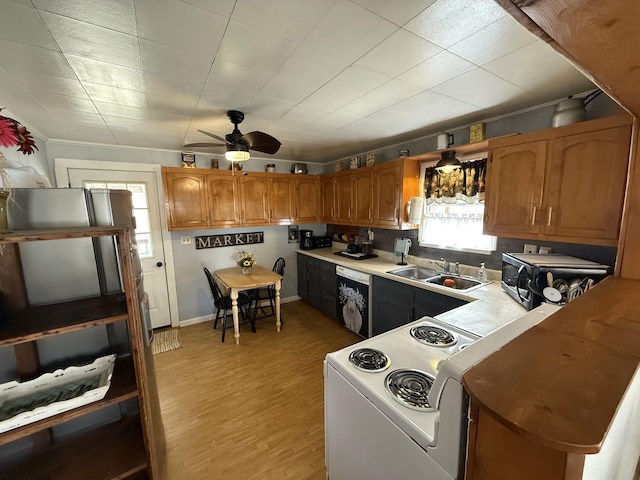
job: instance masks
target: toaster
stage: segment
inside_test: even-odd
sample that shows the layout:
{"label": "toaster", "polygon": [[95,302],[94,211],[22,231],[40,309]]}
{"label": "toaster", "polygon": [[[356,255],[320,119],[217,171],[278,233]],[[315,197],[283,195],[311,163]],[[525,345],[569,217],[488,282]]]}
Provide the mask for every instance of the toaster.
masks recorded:
{"label": "toaster", "polygon": [[306,174],[308,173],[307,166],[305,163],[293,163],[291,167],[291,173],[294,174]]}

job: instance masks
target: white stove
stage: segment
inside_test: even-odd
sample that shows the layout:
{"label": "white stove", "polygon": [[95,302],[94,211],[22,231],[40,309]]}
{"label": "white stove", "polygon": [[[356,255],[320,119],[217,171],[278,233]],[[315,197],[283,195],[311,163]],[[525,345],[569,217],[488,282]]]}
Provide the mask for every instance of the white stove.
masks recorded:
{"label": "white stove", "polygon": [[462,385],[462,376],[466,370],[559,308],[545,305],[523,316],[528,318],[511,323],[483,338],[434,318],[427,317],[327,355],[325,362],[325,448],[327,475],[330,480],[376,479],[401,478],[405,480],[450,480],[463,478],[466,441],[468,401]]}

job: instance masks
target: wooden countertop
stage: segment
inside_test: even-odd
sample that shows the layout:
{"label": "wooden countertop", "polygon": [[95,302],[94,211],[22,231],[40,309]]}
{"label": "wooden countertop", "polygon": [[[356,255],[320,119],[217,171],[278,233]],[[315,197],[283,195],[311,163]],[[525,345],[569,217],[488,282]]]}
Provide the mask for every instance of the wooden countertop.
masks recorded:
{"label": "wooden countertop", "polygon": [[607,432],[628,386],[640,362],[640,281],[609,277],[574,302],[568,304],[467,371],[463,377],[463,383],[470,395],[495,419],[513,431],[533,441],[554,449],[571,453],[590,454],[599,452]]}

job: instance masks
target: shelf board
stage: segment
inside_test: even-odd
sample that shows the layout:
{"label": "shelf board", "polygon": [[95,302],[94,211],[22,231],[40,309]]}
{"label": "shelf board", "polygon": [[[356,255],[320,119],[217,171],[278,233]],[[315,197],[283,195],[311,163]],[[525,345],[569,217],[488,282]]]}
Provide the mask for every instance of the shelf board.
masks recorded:
{"label": "shelf board", "polygon": [[3,468],[0,472],[0,480],[36,480],[45,478],[49,480],[112,480],[128,478],[136,473],[145,471],[147,467],[140,417],[136,415],[81,433],[67,440],[64,439],[31,456],[26,461]]}
{"label": "shelf board", "polygon": [[116,361],[109,390],[103,399],[41,420],[0,434],[0,445],[8,443],[38,432],[105,407],[137,396],[138,394],[133,360],[131,356],[117,358]]}
{"label": "shelf board", "polygon": [[92,227],[72,227],[16,231],[4,234],[0,234],[0,243],[15,243],[27,241],[53,240],[58,239],[83,238],[120,235],[129,227],[122,226],[96,226]]}
{"label": "shelf board", "polygon": [[57,304],[33,307],[23,310],[11,312],[11,320],[0,324],[0,346],[17,344],[37,340],[41,338],[91,327],[127,320],[128,316],[124,292],[102,296],[70,301]]}

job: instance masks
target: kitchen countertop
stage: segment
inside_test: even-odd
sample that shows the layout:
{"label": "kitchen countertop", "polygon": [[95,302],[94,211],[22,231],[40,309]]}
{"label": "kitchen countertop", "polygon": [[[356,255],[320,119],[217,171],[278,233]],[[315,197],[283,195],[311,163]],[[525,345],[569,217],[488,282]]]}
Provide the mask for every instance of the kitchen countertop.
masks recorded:
{"label": "kitchen countertop", "polygon": [[[470,302],[435,317],[443,321],[459,327],[477,335],[484,336],[500,327],[525,314],[528,311],[505,293],[500,284],[500,272],[487,270],[490,283],[463,293],[450,288],[403,278],[386,272],[404,267],[397,264],[399,258],[390,252],[374,251],[379,257],[363,260],[355,260],[334,254],[346,247],[344,245],[339,248],[336,247],[310,250],[298,250],[296,252],[356,270],[445,295],[465,300]],[[425,258],[409,256],[406,259],[408,266],[416,265],[428,268],[437,268]],[[462,275],[476,276],[478,267],[460,265],[460,271]]]}

